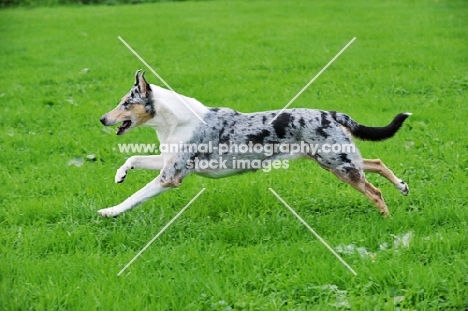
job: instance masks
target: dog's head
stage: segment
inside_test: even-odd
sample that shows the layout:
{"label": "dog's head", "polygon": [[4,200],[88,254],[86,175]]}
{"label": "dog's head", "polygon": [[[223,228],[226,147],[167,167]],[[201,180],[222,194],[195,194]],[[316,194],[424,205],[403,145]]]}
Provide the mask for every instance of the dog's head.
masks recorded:
{"label": "dog's head", "polygon": [[121,100],[117,107],[104,115],[100,120],[103,125],[110,126],[123,122],[117,129],[116,135],[121,135],[129,131],[130,129],[143,124],[154,117],[155,113],[154,104],[152,98],[152,91],[144,76],[145,72],[140,75],[140,70],[138,70],[135,75],[135,84],[131,89]]}

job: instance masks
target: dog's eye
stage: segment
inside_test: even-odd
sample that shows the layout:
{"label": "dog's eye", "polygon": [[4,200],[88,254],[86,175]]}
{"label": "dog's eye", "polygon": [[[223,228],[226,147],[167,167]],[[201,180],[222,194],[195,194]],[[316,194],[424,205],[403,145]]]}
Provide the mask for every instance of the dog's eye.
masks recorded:
{"label": "dog's eye", "polygon": [[126,102],[123,103],[122,106],[125,110],[129,109],[131,105],[130,103],[126,101]]}

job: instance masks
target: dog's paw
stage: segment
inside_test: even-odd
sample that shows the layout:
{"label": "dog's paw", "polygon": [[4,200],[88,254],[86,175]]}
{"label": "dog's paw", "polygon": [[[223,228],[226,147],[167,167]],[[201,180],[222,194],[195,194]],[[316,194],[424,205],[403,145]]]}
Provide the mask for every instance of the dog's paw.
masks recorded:
{"label": "dog's paw", "polygon": [[385,211],[387,212],[383,212],[380,214],[384,217],[382,218],[392,218],[392,216],[389,211]]}
{"label": "dog's paw", "polygon": [[397,189],[404,195],[408,195],[409,191],[409,188],[406,182],[402,181],[400,183],[396,185]]}
{"label": "dog's paw", "polygon": [[105,208],[107,209],[102,209],[98,211],[99,214],[104,217],[115,217],[120,213],[114,208]]}
{"label": "dog's paw", "polygon": [[125,167],[123,166],[117,170],[115,177],[115,183],[122,183],[125,179],[127,175],[127,171]]}

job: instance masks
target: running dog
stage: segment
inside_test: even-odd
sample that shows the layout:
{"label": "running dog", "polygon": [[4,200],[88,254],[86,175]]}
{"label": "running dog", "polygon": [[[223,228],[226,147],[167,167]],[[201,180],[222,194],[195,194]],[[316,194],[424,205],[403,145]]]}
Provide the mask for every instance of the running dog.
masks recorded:
{"label": "running dog", "polygon": [[[407,195],[409,191],[408,185],[398,177],[379,160],[363,159],[350,136],[363,140],[380,141],[393,137],[411,113],[400,113],[386,127],[368,127],[357,123],[347,115],[339,112],[307,109],[295,109],[250,113],[242,113],[226,108],[208,108],[196,100],[148,83],[139,69],[135,76],[135,84],[114,109],[102,116],[100,120],[103,125],[110,126],[122,123],[117,129],[116,135],[121,135],[138,126],[143,125],[154,128],[161,145],[192,146],[209,145],[213,148],[209,151],[191,148],[164,151],[160,155],[132,156],[116,171],[115,183],[123,183],[130,169],[146,169],[160,171],[159,175],[148,184],[118,205],[98,211],[100,215],[107,217],[116,216],[139,205],[147,200],[181,184],[184,177],[191,173],[213,178],[219,178],[254,170],[260,167],[245,166],[241,167],[235,165],[237,160],[248,161],[261,161],[262,165],[274,163],[283,159],[303,157],[315,160],[320,166],[336,175],[342,181],[349,184],[370,199],[384,216],[390,215],[380,190],[366,180],[364,172],[378,173],[390,181],[403,195]],[[259,147],[280,146],[269,153],[263,152],[243,152],[231,147],[238,145]],[[345,151],[331,152],[329,146],[344,145],[353,147]],[[294,149],[283,148],[294,145],[315,146],[314,151],[309,148]],[[222,165],[196,166],[197,161],[205,161]]]}

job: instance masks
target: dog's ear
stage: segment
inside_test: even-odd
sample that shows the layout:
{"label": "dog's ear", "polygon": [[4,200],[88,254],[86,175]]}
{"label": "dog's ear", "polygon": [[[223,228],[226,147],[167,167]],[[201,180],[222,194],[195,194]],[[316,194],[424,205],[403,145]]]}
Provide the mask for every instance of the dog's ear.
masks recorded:
{"label": "dog's ear", "polygon": [[134,86],[138,86],[139,82],[139,74],[141,71],[142,70],[137,70],[135,74],[135,82]]}
{"label": "dog's ear", "polygon": [[145,71],[143,71],[143,73],[139,76],[138,81],[138,86],[140,93],[143,97],[149,97],[149,94],[147,93],[151,92],[150,86],[149,85],[144,76],[145,75]]}

